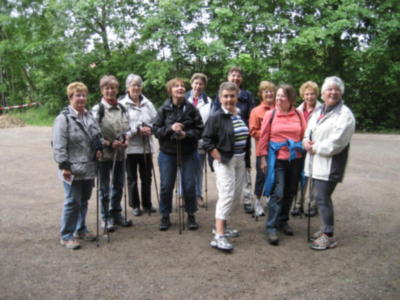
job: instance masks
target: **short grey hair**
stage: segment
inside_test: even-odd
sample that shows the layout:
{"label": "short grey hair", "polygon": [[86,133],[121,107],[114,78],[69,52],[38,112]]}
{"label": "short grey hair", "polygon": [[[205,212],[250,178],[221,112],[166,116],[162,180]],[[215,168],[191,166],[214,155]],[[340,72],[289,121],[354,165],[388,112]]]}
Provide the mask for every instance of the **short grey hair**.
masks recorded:
{"label": "short grey hair", "polygon": [[142,78],[138,75],[134,74],[130,74],[127,76],[126,83],[126,89],[128,90],[129,87],[132,83],[133,82],[137,83],[141,88],[143,84],[143,82]]}
{"label": "short grey hair", "polygon": [[321,93],[324,93],[327,88],[331,85],[334,84],[338,86],[343,96],[345,89],[344,83],[342,79],[336,76],[329,76],[331,77],[326,77],[324,81],[321,89]]}
{"label": "short grey hair", "polygon": [[238,97],[240,91],[236,84],[235,84],[231,82],[224,82],[220,85],[218,94],[219,96],[221,95],[223,90],[232,91],[234,91]]}

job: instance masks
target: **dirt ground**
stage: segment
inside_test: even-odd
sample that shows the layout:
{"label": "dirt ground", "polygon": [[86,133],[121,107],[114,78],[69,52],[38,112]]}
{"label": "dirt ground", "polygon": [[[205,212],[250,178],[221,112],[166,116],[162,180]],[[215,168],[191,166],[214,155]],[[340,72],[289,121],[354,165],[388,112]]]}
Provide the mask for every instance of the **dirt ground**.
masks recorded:
{"label": "dirt ground", "polygon": [[[238,206],[231,223],[241,231],[241,236],[233,241],[236,248],[232,254],[223,253],[209,247],[215,206],[216,194],[214,174],[208,173],[209,191],[209,211],[202,209],[196,214],[201,227],[197,232],[184,231],[182,235],[178,234],[176,213],[172,214],[173,227],[167,232],[158,231],[159,215],[133,217],[134,227],[120,229],[111,235],[110,244],[103,237],[98,248],[95,243],[87,242],[77,252],[59,246],[59,224],[63,198],[62,186],[56,175],[56,165],[52,158],[50,143],[51,129],[46,127],[0,128],[0,299],[400,299],[400,220],[399,185],[400,135],[354,135],[345,182],[337,187],[334,196],[336,219],[336,232],[339,244],[336,249],[320,252],[310,250],[306,242],[307,218],[292,218],[295,235],[291,237],[282,236],[280,246],[274,247],[267,244],[263,229],[264,217],[257,223]],[[95,193],[89,204],[88,226],[95,230]],[[312,231],[318,230],[319,219],[312,218]],[[157,201],[153,193],[153,202]]]}

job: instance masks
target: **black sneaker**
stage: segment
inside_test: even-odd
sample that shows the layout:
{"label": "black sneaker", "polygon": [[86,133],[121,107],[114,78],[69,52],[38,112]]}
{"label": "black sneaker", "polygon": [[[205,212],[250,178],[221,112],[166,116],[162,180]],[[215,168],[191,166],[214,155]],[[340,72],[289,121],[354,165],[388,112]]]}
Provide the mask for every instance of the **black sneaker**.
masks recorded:
{"label": "black sneaker", "polygon": [[132,215],[135,216],[141,216],[142,214],[142,210],[141,212],[140,208],[134,208],[132,211]]}
{"label": "black sneaker", "polygon": [[291,226],[286,222],[282,224],[277,228],[281,231],[286,235],[291,236],[295,233],[294,232]]}
{"label": "black sneaker", "polygon": [[153,207],[149,208],[144,208],[143,211],[147,214],[151,213],[155,213],[158,211],[154,208]]}
{"label": "black sneaker", "polygon": [[197,230],[199,227],[198,223],[196,223],[195,216],[196,215],[188,215],[187,224],[189,230]]}
{"label": "black sneaker", "polygon": [[122,227],[129,227],[133,225],[133,224],[132,220],[128,220],[128,219],[126,220],[121,216],[114,218],[114,224]]}
{"label": "black sneaker", "polygon": [[267,233],[268,237],[268,240],[269,244],[274,245],[278,245],[279,243],[279,238],[276,232],[269,232]]}
{"label": "black sneaker", "polygon": [[244,204],[244,209],[245,213],[249,214],[253,214],[254,210],[252,204]]}
{"label": "black sneaker", "polygon": [[167,216],[162,216],[159,228],[160,231],[164,231],[168,230],[171,225],[170,219],[168,214]]}

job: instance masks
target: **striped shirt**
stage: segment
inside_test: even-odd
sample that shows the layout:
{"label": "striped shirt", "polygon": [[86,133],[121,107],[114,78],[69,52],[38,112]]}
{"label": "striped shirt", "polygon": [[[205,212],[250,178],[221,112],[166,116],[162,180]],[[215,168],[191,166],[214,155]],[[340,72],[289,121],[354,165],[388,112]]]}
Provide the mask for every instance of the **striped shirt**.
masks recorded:
{"label": "striped shirt", "polygon": [[232,125],[233,123],[234,135],[234,154],[235,156],[239,156],[244,155],[248,136],[249,136],[249,132],[248,128],[244,122],[241,118],[239,114],[235,115],[231,115]]}

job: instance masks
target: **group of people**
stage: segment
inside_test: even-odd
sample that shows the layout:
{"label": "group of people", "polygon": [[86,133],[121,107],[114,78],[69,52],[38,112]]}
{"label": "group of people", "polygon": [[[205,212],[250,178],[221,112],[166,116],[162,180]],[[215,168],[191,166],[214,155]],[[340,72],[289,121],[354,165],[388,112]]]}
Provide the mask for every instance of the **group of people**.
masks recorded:
{"label": "group of people", "polygon": [[[79,249],[81,240],[95,241],[96,235],[88,230],[85,221],[90,195],[97,177],[103,231],[113,231],[119,226],[131,226],[132,222],[122,215],[121,200],[125,190],[134,216],[155,213],[151,197],[151,185],[154,174],[152,155],[155,151],[154,136],[159,142],[158,164],[160,173],[159,195],[160,231],[170,229],[174,187],[182,202],[176,204],[187,213],[187,229],[194,230],[200,228],[195,216],[198,207],[207,205],[203,193],[203,172],[208,163],[215,174],[218,196],[215,211],[215,225],[212,230],[213,236],[210,245],[220,250],[231,251],[234,247],[230,239],[239,236],[239,231],[228,224],[235,205],[242,200],[245,212],[261,216],[265,214],[262,202],[267,198],[267,215],[265,225],[268,242],[272,245],[279,245],[279,231],[286,235],[293,235],[293,228],[288,224],[290,211],[293,216],[303,213],[304,197],[296,197],[299,184],[303,193],[307,184],[311,201],[306,212],[309,216],[320,215],[321,230],[312,235],[311,248],[318,251],[336,247],[334,232],[334,212],[331,196],[338,182],[342,181],[347,160],[350,141],[355,128],[355,120],[351,110],[343,103],[344,82],[336,76],[326,78],[321,89],[322,103],[318,102],[319,88],[315,82],[309,81],[300,86],[300,95],[304,102],[296,109],[296,90],[289,84],[276,85],[268,81],[260,82],[258,94],[260,102],[256,107],[252,93],[242,88],[243,72],[239,67],[232,67],[228,73],[228,80],[220,85],[217,97],[213,100],[204,93],[209,79],[203,73],[194,73],[191,79],[191,90],[186,91],[185,81],[177,77],[166,83],[168,97],[158,110],[142,93],[143,82],[140,76],[131,73],[126,80],[126,95],[118,99],[119,81],[112,75],[103,76],[100,81],[101,100],[89,112],[86,108],[88,88],[78,81],[67,86],[68,105],[56,118],[53,129],[53,151],[64,187],[64,204],[61,221],[61,245],[71,249]],[[254,191],[255,203],[251,189],[251,137],[255,139],[256,173]],[[138,173],[140,178],[140,197],[138,182]]]}

